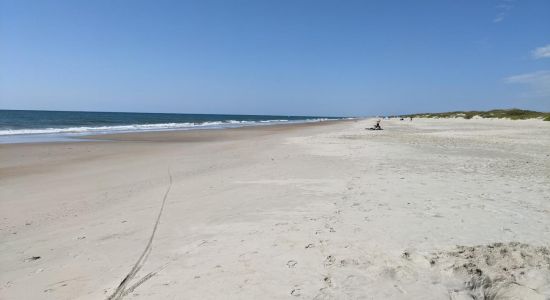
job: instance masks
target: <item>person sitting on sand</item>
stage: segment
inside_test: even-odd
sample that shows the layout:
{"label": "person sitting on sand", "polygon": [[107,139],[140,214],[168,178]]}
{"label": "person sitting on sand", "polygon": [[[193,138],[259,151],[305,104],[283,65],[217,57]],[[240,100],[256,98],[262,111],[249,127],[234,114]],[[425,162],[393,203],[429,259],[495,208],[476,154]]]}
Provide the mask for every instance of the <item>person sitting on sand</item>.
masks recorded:
{"label": "person sitting on sand", "polygon": [[368,128],[365,129],[372,130],[383,130],[380,125],[380,120],[377,120],[376,125],[375,123],[374,127]]}

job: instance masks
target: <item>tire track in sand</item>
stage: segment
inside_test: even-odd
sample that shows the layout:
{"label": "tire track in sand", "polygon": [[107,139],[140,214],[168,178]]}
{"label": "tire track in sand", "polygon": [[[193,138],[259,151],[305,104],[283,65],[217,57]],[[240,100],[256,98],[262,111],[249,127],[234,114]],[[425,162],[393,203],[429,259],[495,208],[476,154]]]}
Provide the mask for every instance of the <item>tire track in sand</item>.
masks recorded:
{"label": "tire track in sand", "polygon": [[169,169],[168,171],[169,177],[169,184],[164,195],[161,206],[154,225],[153,230],[151,234],[144,250],[132,268],[127,274],[121,282],[113,293],[106,299],[111,300],[116,300],[121,299],[125,296],[131,292],[140,285],[152,277],[159,271],[163,269],[167,265],[164,265],[156,271],[149,273],[143,277],[134,284],[127,288],[126,288],[130,283],[135,276],[141,269],[145,263],[148,257],[152,250],[152,246],[154,237],[156,232],[164,209],[165,203],[172,186],[172,175]]}

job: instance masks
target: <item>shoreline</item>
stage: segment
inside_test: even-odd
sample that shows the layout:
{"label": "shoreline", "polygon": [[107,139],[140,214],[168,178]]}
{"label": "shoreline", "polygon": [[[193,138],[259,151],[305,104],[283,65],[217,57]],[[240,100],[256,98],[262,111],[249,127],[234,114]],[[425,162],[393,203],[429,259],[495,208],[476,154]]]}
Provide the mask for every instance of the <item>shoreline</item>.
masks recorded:
{"label": "shoreline", "polygon": [[[373,119],[361,119],[308,125],[246,128],[194,132],[155,132],[112,135],[108,141],[0,145],[0,267],[0,296],[9,299],[106,299],[113,293],[145,249],[166,191],[170,188],[148,258],[130,284],[143,280],[127,298],[163,299],[173,297],[216,299],[360,298],[368,295],[375,298],[458,299],[481,293],[547,297],[550,290],[550,244],[550,176],[547,171],[550,164],[550,124],[499,120],[382,120],[383,131],[368,131]],[[486,290],[479,290],[478,280],[491,280]]]}
{"label": "shoreline", "polygon": [[290,126],[304,124],[315,124],[327,122],[332,122],[356,120],[360,118],[347,118],[345,119],[324,120],[316,121],[294,121],[275,123],[262,123],[242,125],[237,125],[229,127],[203,128],[199,127],[195,128],[172,128],[148,130],[118,131],[95,133],[94,132],[84,133],[69,132],[65,133],[54,133],[24,134],[0,135],[0,145],[5,144],[41,143],[56,142],[80,142],[92,140],[98,140],[102,137],[119,137],[120,135],[133,134],[154,133],[173,132],[183,132],[206,131],[206,132],[222,130],[228,130],[244,128],[252,128],[268,126]]}
{"label": "shoreline", "polygon": [[297,130],[305,128],[328,126],[340,123],[353,122],[360,119],[345,119],[341,120],[328,120],[317,122],[307,122],[280,124],[260,125],[254,125],[231,128],[207,129],[185,130],[149,131],[139,132],[111,133],[97,135],[87,135],[82,139],[112,141],[168,142],[197,142],[215,140],[220,140],[236,138],[248,138],[287,131]]}

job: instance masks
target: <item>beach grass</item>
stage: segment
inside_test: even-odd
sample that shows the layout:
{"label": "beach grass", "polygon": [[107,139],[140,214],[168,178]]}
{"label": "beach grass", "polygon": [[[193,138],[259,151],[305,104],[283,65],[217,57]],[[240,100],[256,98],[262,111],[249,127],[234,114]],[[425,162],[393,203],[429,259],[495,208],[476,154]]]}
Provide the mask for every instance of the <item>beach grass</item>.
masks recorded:
{"label": "beach grass", "polygon": [[436,113],[424,113],[405,115],[402,117],[425,118],[459,118],[470,119],[476,116],[483,118],[497,118],[502,119],[504,118],[514,120],[537,119],[542,119],[545,121],[550,121],[550,112],[541,112],[528,110],[516,109],[494,109],[496,110],[484,111],[459,111]]}

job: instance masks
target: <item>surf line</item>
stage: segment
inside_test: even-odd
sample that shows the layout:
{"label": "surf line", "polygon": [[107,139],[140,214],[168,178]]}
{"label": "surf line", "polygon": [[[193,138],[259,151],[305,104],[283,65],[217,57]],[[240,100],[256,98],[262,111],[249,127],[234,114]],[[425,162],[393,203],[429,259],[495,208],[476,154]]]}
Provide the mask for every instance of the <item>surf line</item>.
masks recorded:
{"label": "surf line", "polygon": [[121,282],[116,289],[113,294],[106,299],[111,300],[116,300],[121,299],[125,296],[130,293],[136,288],[143,283],[155,275],[160,270],[167,266],[165,265],[155,271],[149,273],[140,279],[135,283],[127,288],[127,287],[135,276],[141,269],[145,263],[148,257],[152,250],[153,241],[165,206],[166,200],[172,187],[172,181],[173,183],[172,175],[169,168],[168,170],[169,178],[169,184],[165,192],[158,215],[154,224],[153,230],[151,234],[144,250],[132,268],[127,274]]}

